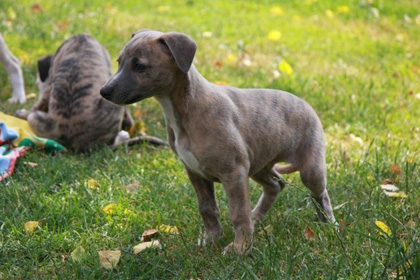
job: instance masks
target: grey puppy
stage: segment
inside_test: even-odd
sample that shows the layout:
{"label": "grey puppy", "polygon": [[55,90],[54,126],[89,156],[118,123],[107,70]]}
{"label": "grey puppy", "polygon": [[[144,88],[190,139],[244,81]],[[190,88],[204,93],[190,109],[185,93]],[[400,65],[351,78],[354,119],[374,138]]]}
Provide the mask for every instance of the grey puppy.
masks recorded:
{"label": "grey puppy", "polygon": [[[142,30],[132,35],[132,39],[125,46],[118,60],[119,66],[118,71],[100,91],[103,97],[117,104],[129,104],[154,96],[160,104],[165,114],[169,144],[182,161],[187,171],[190,180],[196,192],[199,210],[204,221],[206,238],[212,240],[222,233],[214,190],[214,182],[221,182],[228,196],[230,216],[233,224],[235,235],[234,241],[225,248],[225,252],[232,250],[238,254],[246,253],[250,247],[255,221],[262,219],[273,203],[277,195],[285,187],[280,174],[299,171],[302,181],[312,192],[319,218],[323,221],[335,222],[330,200],[326,188],[326,172],[324,135],[322,125],[314,110],[303,100],[287,92],[268,89],[239,89],[228,86],[219,86],[211,83],[201,76],[192,63],[196,50],[196,44],[189,36],[179,33],[164,33],[147,30]],[[263,193],[252,212],[248,193],[248,176],[263,186]],[[286,166],[275,165],[280,162],[288,162]]]}
{"label": "grey puppy", "polygon": [[38,61],[39,76],[37,81],[40,92],[39,100],[32,108],[27,118],[29,125],[38,136],[53,139],[66,146],[73,148],[77,151],[84,151],[98,144],[112,144],[121,129],[128,130],[133,124],[133,120],[125,107],[118,106],[103,99],[99,93],[101,87],[112,75],[112,69],[109,54],[98,41],[86,34],[81,34],[72,37],[64,42],[58,49],[54,55],[44,57]]}

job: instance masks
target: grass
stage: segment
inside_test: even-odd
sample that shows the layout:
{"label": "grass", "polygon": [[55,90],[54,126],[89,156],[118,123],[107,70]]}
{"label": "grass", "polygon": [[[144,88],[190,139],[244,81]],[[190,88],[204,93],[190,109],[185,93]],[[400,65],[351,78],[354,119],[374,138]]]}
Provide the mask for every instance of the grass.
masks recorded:
{"label": "grass", "polygon": [[[74,34],[88,32],[100,41],[109,51],[113,60],[134,31],[144,28],[166,31],[177,30],[191,35],[198,44],[196,67],[211,81],[224,81],[237,87],[259,87],[285,89],[307,100],[319,114],[326,131],[329,190],[337,219],[342,222],[343,233],[337,234],[331,227],[318,222],[308,194],[296,174],[285,177],[288,184],[267,217],[256,229],[254,250],[251,257],[222,256],[221,251],[233,238],[226,197],[221,187],[216,187],[225,236],[213,246],[197,247],[196,242],[203,229],[194,193],[180,162],[169,150],[144,146],[114,151],[104,148],[82,155],[71,153],[53,156],[37,151],[30,152],[18,162],[15,174],[0,184],[0,278],[7,279],[365,279],[420,279],[420,209],[419,138],[420,101],[415,95],[420,92],[420,7],[416,0],[388,1],[281,1],[282,15],[273,15],[270,10],[278,1],[133,1],[58,1],[2,0],[0,4],[0,30],[12,51],[22,60],[27,93],[35,92],[36,62],[39,57],[54,52],[63,40]],[[165,137],[163,113],[153,99],[131,106],[138,112],[136,121],[145,123],[146,131],[151,135]],[[177,225],[180,235],[160,234],[163,250],[148,250],[135,257],[130,248],[138,243],[143,231],[161,224]],[[11,95],[11,86],[4,70],[0,68],[0,111],[12,114],[18,108],[30,108],[34,99],[23,105],[9,105],[6,101]],[[121,261],[112,271],[100,268],[97,250],[122,249]],[[386,197],[378,186],[388,179],[408,195],[406,199]],[[293,76],[274,77],[273,72],[283,58],[293,67]],[[78,246],[83,246],[87,256],[84,261],[78,262],[68,256]],[[130,212],[119,211],[108,216],[100,210],[111,202]],[[384,221],[392,232],[391,237],[381,233],[375,225],[376,220]],[[25,233],[24,224],[28,221],[41,221],[33,233]],[[254,204],[262,189],[253,182],[249,189]],[[268,41],[267,34],[272,30],[279,30],[282,35],[279,41]],[[141,184],[136,192],[128,193],[125,186],[137,181]],[[98,181],[98,189],[87,188],[86,181],[89,177]],[[343,5],[349,6],[349,13],[338,13]],[[36,168],[24,165],[24,161],[39,163]],[[251,66],[243,66],[243,56],[251,61]],[[34,3],[40,3],[41,12],[32,9]],[[226,59],[229,55],[240,58],[238,62]],[[204,32],[213,32],[209,38]],[[329,18],[326,10],[334,14]]]}

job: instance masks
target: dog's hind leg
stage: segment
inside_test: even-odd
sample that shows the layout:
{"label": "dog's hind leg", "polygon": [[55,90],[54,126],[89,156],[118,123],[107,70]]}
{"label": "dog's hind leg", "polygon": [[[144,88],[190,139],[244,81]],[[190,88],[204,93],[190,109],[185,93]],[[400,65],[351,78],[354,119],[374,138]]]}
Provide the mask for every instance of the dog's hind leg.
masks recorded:
{"label": "dog's hind leg", "polygon": [[312,193],[312,195],[319,219],[323,222],[327,222],[328,220],[333,223],[335,223],[335,219],[332,208],[329,196],[326,187],[327,182],[326,173],[326,166],[324,156],[320,157],[314,157],[318,160],[312,159],[305,163],[305,164],[300,171],[301,180],[306,187],[309,188]]}
{"label": "dog's hind leg", "polygon": [[28,116],[28,122],[31,128],[35,133],[37,136],[45,138],[56,139],[56,132],[55,134],[56,127],[56,123],[54,119],[50,117],[47,113],[40,111],[32,111]]}
{"label": "dog's hind leg", "polygon": [[24,82],[21,68],[20,67],[20,63],[18,59],[12,55],[4,41],[3,37],[0,34],[0,62],[5,68],[10,78],[13,88],[13,95],[8,101],[12,103],[17,103],[15,102],[24,103],[26,100],[24,86]]}
{"label": "dog's hind leg", "polygon": [[270,209],[274,202],[278,194],[285,186],[283,179],[280,174],[273,169],[264,169],[250,178],[263,186],[263,193],[259,199],[257,204],[252,211],[251,215],[253,220],[256,221],[263,219],[268,210]]}

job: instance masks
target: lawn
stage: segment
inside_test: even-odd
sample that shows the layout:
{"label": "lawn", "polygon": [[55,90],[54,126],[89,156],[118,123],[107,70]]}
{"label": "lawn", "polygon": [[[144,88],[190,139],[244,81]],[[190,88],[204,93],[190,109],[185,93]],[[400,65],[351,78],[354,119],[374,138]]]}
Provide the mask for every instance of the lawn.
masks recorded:
{"label": "lawn", "polygon": [[[1,0],[0,5],[0,31],[12,51],[22,62],[27,94],[36,93],[36,62],[39,57],[54,52],[63,40],[75,34],[87,32],[101,42],[110,53],[116,70],[116,57],[133,32],[143,28],[188,33],[198,44],[195,66],[210,81],[242,87],[276,88],[291,92],[309,102],[321,118],[326,133],[329,192],[340,228],[339,234],[332,226],[319,223],[306,188],[301,184],[298,174],[286,175],[287,185],[264,221],[257,225],[253,252],[249,257],[222,256],[221,251],[233,238],[226,196],[220,184],[216,186],[224,236],[212,246],[197,246],[197,239],[203,232],[203,224],[197,209],[195,195],[180,162],[169,149],[141,146],[117,149],[104,148],[85,154],[68,153],[55,156],[32,150],[17,163],[16,173],[0,184],[0,279],[420,279],[420,156],[420,5],[418,0],[284,1],[151,1],[122,0],[118,1],[63,1]],[[154,99],[130,106],[139,128],[154,136],[166,138],[163,113]],[[148,249],[135,256],[131,248],[140,242],[142,231],[162,225],[177,226],[179,234],[159,233],[160,249]],[[12,114],[19,108],[30,108],[35,98],[22,105],[9,105],[6,100],[11,96],[11,85],[4,70],[0,68],[0,111]],[[121,250],[121,258],[113,270],[101,267],[98,252],[102,250]],[[392,184],[407,196],[388,197],[380,186],[385,183]],[[251,200],[255,204],[262,190],[256,183],[250,183]],[[24,231],[27,221],[36,221],[40,224],[32,231]],[[24,161],[38,163],[37,167],[25,166]],[[77,247],[79,254],[70,255]],[[380,221],[387,227],[379,229]]]}

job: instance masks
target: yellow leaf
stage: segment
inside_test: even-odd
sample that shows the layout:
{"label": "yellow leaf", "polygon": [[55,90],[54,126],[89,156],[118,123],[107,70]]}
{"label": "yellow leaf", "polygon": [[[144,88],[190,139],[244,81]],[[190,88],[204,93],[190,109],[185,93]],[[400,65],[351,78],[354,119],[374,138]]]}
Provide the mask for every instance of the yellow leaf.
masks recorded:
{"label": "yellow leaf", "polygon": [[24,62],[22,63],[24,64],[28,64],[30,60],[29,61],[29,56],[25,53],[21,54],[19,57],[20,61]]}
{"label": "yellow leaf", "polygon": [[135,182],[130,184],[126,186],[125,185],[126,190],[128,193],[132,193],[136,191],[140,186],[140,183],[139,182]]}
{"label": "yellow leaf", "polygon": [[116,203],[113,203],[109,204],[102,208],[102,211],[106,214],[112,214],[118,205]]}
{"label": "yellow leaf", "polygon": [[317,2],[317,0],[306,0],[305,4],[307,5],[311,5]]}
{"label": "yellow leaf", "polygon": [[283,15],[284,13],[284,12],[281,7],[277,6],[275,6],[270,9],[270,13],[274,15]]}
{"label": "yellow leaf", "polygon": [[167,233],[175,234],[179,234],[178,228],[176,226],[172,226],[163,224],[158,227],[159,231],[161,231]]}
{"label": "yellow leaf", "polygon": [[86,258],[86,254],[85,249],[81,246],[77,246],[76,249],[71,252],[71,258],[76,262],[81,262]]}
{"label": "yellow leaf", "polygon": [[144,231],[142,235],[142,241],[144,242],[149,241],[158,234],[158,229],[148,229]]}
{"label": "yellow leaf", "polygon": [[298,15],[294,15],[293,18],[294,21],[301,21],[301,17]]}
{"label": "yellow leaf", "polygon": [[33,99],[37,97],[37,94],[35,93],[31,93],[27,94],[26,98],[29,99]]}
{"label": "yellow leaf", "polygon": [[393,192],[385,191],[384,189],[384,194],[390,197],[402,198],[406,198],[407,196],[405,192]]}
{"label": "yellow leaf", "polygon": [[115,267],[118,263],[121,256],[121,251],[119,250],[103,250],[105,251],[100,251],[98,252],[101,266],[107,269],[111,269]]}
{"label": "yellow leaf", "polygon": [[229,65],[233,65],[237,63],[238,60],[237,57],[231,54],[229,54],[224,60],[225,63]]}
{"label": "yellow leaf", "polygon": [[159,6],[157,9],[157,11],[161,13],[166,12],[168,12],[170,10],[170,6]]}
{"label": "yellow leaf", "polygon": [[267,40],[274,41],[279,41],[281,39],[282,35],[280,31],[276,30],[271,30],[268,34],[267,38],[269,39]]}
{"label": "yellow leaf", "polygon": [[325,13],[327,17],[331,19],[334,18],[334,13],[330,10],[328,8],[328,11],[327,9]]}
{"label": "yellow leaf", "polygon": [[285,75],[291,76],[293,74],[293,70],[289,63],[287,62],[283,59],[282,59],[278,66],[278,70],[284,74],[287,74]]}
{"label": "yellow leaf", "polygon": [[29,221],[24,224],[24,226],[25,232],[30,233],[32,233],[35,229],[35,228],[39,226],[39,222],[37,221]]}
{"label": "yellow leaf", "polygon": [[144,122],[142,121],[137,121],[139,122],[135,122],[135,130],[141,132],[145,132],[146,130],[146,126]]}
{"label": "yellow leaf", "polygon": [[376,226],[382,230],[382,232],[383,232],[389,236],[393,235],[392,234],[391,230],[389,228],[384,222],[377,220],[375,222]]}
{"label": "yellow leaf", "polygon": [[341,5],[343,6],[339,6],[337,9],[337,12],[342,14],[346,14],[350,12],[350,8],[346,5]]}
{"label": "yellow leaf", "polygon": [[225,81],[215,81],[214,83],[217,85],[227,85],[229,84]]}
{"label": "yellow leaf", "polygon": [[99,185],[97,181],[94,179],[91,178],[87,180],[86,183],[87,187],[90,189],[98,189],[98,185]]}
{"label": "yellow leaf", "polygon": [[144,242],[140,243],[137,245],[133,247],[133,250],[134,254],[137,254],[142,251],[148,248],[160,248],[160,242],[158,240],[154,240],[152,241]]}

